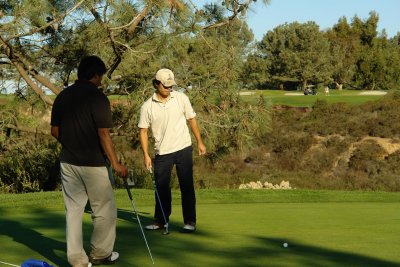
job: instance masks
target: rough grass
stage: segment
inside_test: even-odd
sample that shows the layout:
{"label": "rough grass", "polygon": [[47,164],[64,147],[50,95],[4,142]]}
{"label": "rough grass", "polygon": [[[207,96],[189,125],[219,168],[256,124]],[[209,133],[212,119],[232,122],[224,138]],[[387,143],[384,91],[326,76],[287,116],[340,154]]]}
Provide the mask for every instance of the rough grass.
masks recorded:
{"label": "rough grass", "polygon": [[13,100],[15,98],[13,97],[15,96],[11,95],[0,94],[0,106],[3,105],[7,104],[8,102]]}
{"label": "rough grass", "polygon": [[[399,220],[400,194],[383,192],[312,191],[306,190],[274,191],[258,190],[198,190],[198,231],[193,235],[180,234],[181,220],[180,198],[178,190],[173,192],[173,212],[171,218],[171,235],[163,236],[158,232],[145,232],[157,266],[330,266],[398,266],[400,262],[399,250],[400,242],[396,234],[400,231]],[[17,264],[31,257],[48,261],[58,266],[67,266],[65,250],[64,217],[62,197],[60,192],[0,195],[0,211],[2,215],[0,219],[0,260]],[[115,266],[152,266],[128,197],[125,190],[117,190],[116,195],[118,209],[117,239],[115,247],[121,254],[121,259]],[[151,222],[154,201],[153,190],[135,190],[133,194],[135,203],[140,212],[142,224]],[[89,213],[84,215],[85,247],[89,246],[91,226]],[[284,242],[290,243],[288,248],[281,247]]]}

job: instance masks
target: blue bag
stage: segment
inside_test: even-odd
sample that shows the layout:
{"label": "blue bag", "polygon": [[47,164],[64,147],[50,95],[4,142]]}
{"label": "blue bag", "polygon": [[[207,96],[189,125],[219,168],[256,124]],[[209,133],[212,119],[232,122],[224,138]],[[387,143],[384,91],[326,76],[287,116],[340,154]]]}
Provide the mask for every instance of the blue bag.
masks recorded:
{"label": "blue bag", "polygon": [[21,266],[22,267],[55,267],[53,266],[48,264],[47,262],[39,260],[31,259],[24,261]]}

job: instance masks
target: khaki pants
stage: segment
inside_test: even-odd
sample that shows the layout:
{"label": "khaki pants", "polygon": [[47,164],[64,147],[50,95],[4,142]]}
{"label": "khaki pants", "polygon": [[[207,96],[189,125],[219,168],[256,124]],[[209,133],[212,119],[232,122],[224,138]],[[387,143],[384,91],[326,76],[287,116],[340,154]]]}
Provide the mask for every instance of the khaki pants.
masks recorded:
{"label": "khaki pants", "polygon": [[82,218],[87,201],[89,200],[92,211],[92,216],[93,230],[91,238],[91,251],[90,256],[94,258],[103,258],[109,256],[113,250],[116,233],[116,224],[117,212],[112,188],[106,167],[89,167],[77,166],[65,163],[61,163],[61,179],[66,212],[66,224],[67,252],[68,262],[74,266],[87,266],[89,259],[83,247],[82,228]]}

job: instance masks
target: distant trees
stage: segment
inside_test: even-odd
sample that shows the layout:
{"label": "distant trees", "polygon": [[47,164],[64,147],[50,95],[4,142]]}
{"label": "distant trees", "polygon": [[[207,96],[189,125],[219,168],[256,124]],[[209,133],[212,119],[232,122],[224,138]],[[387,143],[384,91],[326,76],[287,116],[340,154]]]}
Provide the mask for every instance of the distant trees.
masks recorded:
{"label": "distant trees", "polygon": [[392,80],[388,72],[388,67],[390,56],[388,53],[391,49],[390,44],[384,34],[378,37],[377,27],[379,19],[378,15],[374,12],[371,12],[369,18],[363,21],[357,17],[352,20],[353,36],[358,39],[360,46],[359,54],[355,59],[356,70],[353,79],[354,84],[359,88],[363,88],[371,90],[378,89],[388,89],[391,81]]}
{"label": "distant trees", "polygon": [[360,50],[360,44],[358,36],[355,39],[352,27],[348,24],[347,19],[344,17],[339,19],[338,23],[332,27],[333,28],[327,31],[327,36],[330,43],[330,48],[332,67],[333,71],[332,76],[333,81],[336,83],[336,87],[340,89],[342,88],[343,84],[349,84],[351,81],[356,71],[356,59],[358,54]]}
{"label": "distant trees", "polygon": [[349,25],[346,18],[340,18],[337,24],[327,31],[320,31],[318,26],[314,22],[283,24],[266,33],[262,41],[257,44],[256,50],[248,56],[245,66],[243,78],[249,83],[257,87],[263,87],[273,84],[292,82],[306,86],[308,82],[317,83],[335,83],[340,90],[345,85],[354,88],[374,90],[375,89],[388,89],[398,86],[400,82],[398,74],[399,69],[398,64],[400,49],[398,39],[389,40],[384,32],[378,35],[377,28],[379,17],[375,12],[371,12],[367,19],[363,20],[355,16]]}
{"label": "distant trees", "polygon": [[304,89],[309,82],[315,83],[327,81],[331,75],[329,51],[329,43],[324,33],[319,30],[319,26],[312,22],[301,24],[296,22],[294,23],[281,25],[266,34],[258,47],[265,55],[268,71],[273,80],[284,82],[291,81],[301,83]]}

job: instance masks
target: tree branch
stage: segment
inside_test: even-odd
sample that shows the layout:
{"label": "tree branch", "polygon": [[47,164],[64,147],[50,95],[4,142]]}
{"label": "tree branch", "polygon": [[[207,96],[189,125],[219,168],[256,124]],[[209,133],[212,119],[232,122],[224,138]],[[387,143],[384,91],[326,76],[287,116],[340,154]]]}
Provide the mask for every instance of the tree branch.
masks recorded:
{"label": "tree branch", "polygon": [[28,71],[28,73],[34,77],[37,81],[49,89],[55,94],[58,95],[61,91],[61,89],[56,86],[46,78],[39,73],[36,69],[34,69],[26,57],[19,52],[14,50],[14,55],[16,55],[20,61]]}
{"label": "tree branch", "polygon": [[10,60],[25,81],[44,102],[50,105],[53,105],[53,100],[46,96],[43,91],[39,88],[37,84],[35,84],[33,80],[29,77],[29,75],[25,70],[20,64],[17,60],[13,59]]}
{"label": "tree branch", "polygon": [[149,5],[144,7],[144,9],[128,24],[130,24],[128,29],[127,32],[128,35],[132,34],[135,30],[138,25],[148,13],[150,10],[150,3]]}
{"label": "tree branch", "polygon": [[9,124],[7,124],[3,126],[5,127],[3,128],[7,128],[19,131],[31,133],[47,135],[50,135],[50,131],[46,131],[42,129],[36,128],[30,128],[25,126]]}
{"label": "tree branch", "polygon": [[45,24],[44,26],[37,28],[25,33],[17,34],[7,38],[7,41],[20,37],[27,36],[31,35],[46,29],[48,27],[56,23],[59,23],[67,16],[80,6],[85,0],[82,0],[78,3],[72,8],[64,14],[60,16]]}
{"label": "tree branch", "polygon": [[15,67],[21,76],[26,82],[43,101],[48,104],[51,105],[53,104],[53,100],[48,97],[44,93],[34,82],[31,78],[30,78],[28,73],[20,63],[17,56],[15,54],[13,50],[13,47],[8,44],[3,38],[0,34],[0,47],[2,47],[5,51],[7,55],[7,56],[11,62]]}
{"label": "tree branch", "polygon": [[124,29],[128,27],[127,32],[129,34],[133,32],[139,23],[148,13],[150,9],[149,5],[148,7],[147,5],[140,13],[127,24],[122,26],[114,27],[110,28],[110,30],[119,30]]}
{"label": "tree branch", "polygon": [[122,55],[126,50],[126,48],[116,43],[115,38],[113,32],[108,25],[108,23],[104,22],[100,17],[100,16],[93,6],[90,10],[94,17],[97,22],[102,25],[107,32],[108,34],[109,39],[110,39],[113,50],[115,56],[111,63],[106,75],[110,80],[112,75],[112,74],[118,66],[122,60]]}
{"label": "tree branch", "polygon": [[[21,68],[26,72],[25,70],[31,75],[40,83],[52,91],[53,93],[58,94],[61,92],[61,89],[57,87],[46,78],[44,76],[40,75],[38,71],[33,68],[31,63],[29,61],[23,54],[21,51],[17,51],[16,47],[15,47],[11,45],[0,35],[0,43],[1,47],[5,50],[7,56],[13,65],[17,67],[17,66],[13,63],[18,62],[19,68]],[[23,76],[21,72],[20,71],[21,76]]]}
{"label": "tree branch", "polygon": [[213,126],[220,128],[227,129],[237,128],[239,125],[240,124],[224,125],[212,122],[207,121],[199,118],[198,120],[203,123]]}
{"label": "tree branch", "polygon": [[225,20],[221,22],[219,22],[209,25],[203,26],[202,29],[209,29],[221,27],[228,24],[235,18],[244,10],[247,10],[249,7],[252,1],[253,0],[247,0],[245,4],[233,4],[234,7],[232,13],[233,11],[233,14]]}

